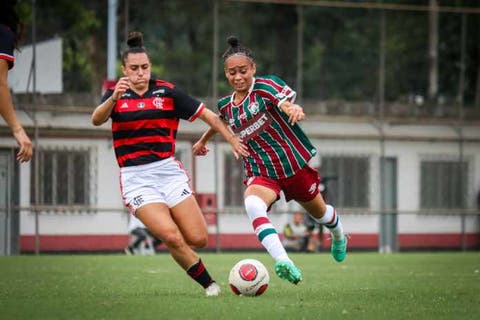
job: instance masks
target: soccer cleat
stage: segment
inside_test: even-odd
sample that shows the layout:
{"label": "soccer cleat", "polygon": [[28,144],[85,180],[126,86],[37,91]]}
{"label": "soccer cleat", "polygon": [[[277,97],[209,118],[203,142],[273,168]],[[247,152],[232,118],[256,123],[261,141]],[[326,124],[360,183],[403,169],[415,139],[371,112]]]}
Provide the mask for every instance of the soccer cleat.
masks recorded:
{"label": "soccer cleat", "polygon": [[303,279],[300,271],[292,262],[288,261],[277,261],[275,264],[274,268],[277,275],[278,276],[282,279],[287,280],[292,283],[294,284],[298,284]]}
{"label": "soccer cleat", "polygon": [[218,296],[221,292],[221,288],[219,287],[217,283],[214,282],[208,286],[205,290],[205,293],[207,297],[214,296]]}
{"label": "soccer cleat", "polygon": [[341,262],[345,259],[347,251],[347,245],[348,241],[346,236],[344,236],[342,240],[338,240],[332,239],[331,249],[331,253],[333,257],[337,262]]}

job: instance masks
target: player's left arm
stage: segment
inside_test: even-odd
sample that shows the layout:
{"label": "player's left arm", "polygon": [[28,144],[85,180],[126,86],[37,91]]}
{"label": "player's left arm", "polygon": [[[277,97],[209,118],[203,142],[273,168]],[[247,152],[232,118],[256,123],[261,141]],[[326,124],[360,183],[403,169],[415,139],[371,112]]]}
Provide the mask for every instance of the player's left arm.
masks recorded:
{"label": "player's left arm", "polygon": [[305,114],[302,107],[300,105],[296,104],[293,103],[288,100],[286,100],[280,105],[280,109],[289,117],[289,120],[288,120],[291,125],[294,125],[297,121],[301,121],[305,119]]}

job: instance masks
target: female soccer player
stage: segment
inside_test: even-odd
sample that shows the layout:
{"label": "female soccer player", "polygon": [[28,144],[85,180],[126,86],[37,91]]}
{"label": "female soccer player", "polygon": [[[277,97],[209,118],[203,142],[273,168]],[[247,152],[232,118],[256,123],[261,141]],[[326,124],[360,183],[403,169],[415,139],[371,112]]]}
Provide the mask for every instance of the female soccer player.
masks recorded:
{"label": "female soccer player", "polygon": [[13,52],[20,36],[20,22],[17,14],[15,10],[16,0],[6,0],[1,2],[0,9],[0,114],[11,129],[14,137],[20,149],[16,157],[21,162],[25,162],[29,161],[33,153],[31,141],[25,132],[17,117],[12,101],[8,84],[8,73],[9,69],[13,68],[15,59]]}
{"label": "female soccer player", "polygon": [[171,83],[153,78],[151,74],[151,64],[149,56],[143,45],[143,34],[133,31],[129,36],[127,43],[128,47],[122,57],[122,70],[125,76],[119,79],[114,88],[107,90],[100,105],[92,113],[92,123],[97,126],[102,124],[111,118],[114,147],[117,161],[120,167],[122,197],[126,205],[136,217],[140,219],[153,234],[164,242],[175,261],[196,281],[205,288],[207,296],[217,296],[220,292],[220,288],[210,276],[202,261],[190,246],[205,247],[207,240],[207,229],[205,221],[189,185],[189,179],[181,163],[174,158],[176,136],[180,118],[192,121],[199,118],[220,131],[231,144],[235,155],[249,155],[241,141],[225,128],[220,118],[198,101],[177,88]]}
{"label": "female soccer player", "polygon": [[[244,202],[247,213],[257,237],[275,261],[275,271],[278,276],[295,284],[302,280],[302,275],[287,254],[274,227],[267,215],[268,210],[274,202],[278,200],[280,191],[284,192],[287,201],[293,199],[303,206],[316,221],[326,226],[333,235],[331,252],[335,260],[341,262],[346,258],[347,240],[344,235],[342,225],[334,208],[326,204],[318,190],[319,178],[317,171],[309,166],[308,161],[318,152],[297,123],[306,117],[301,106],[293,103],[296,93],[282,80],[275,76],[254,77],[256,70],[255,60],[251,50],[239,44],[238,39],[231,36],[228,40],[229,47],[223,55],[225,76],[235,92],[219,100],[218,104],[219,114],[235,133],[247,144],[250,155],[242,157],[246,178],[245,183],[247,187],[244,194]],[[215,133],[215,128],[210,128],[192,148],[195,155],[204,155],[209,151],[205,144]]]}

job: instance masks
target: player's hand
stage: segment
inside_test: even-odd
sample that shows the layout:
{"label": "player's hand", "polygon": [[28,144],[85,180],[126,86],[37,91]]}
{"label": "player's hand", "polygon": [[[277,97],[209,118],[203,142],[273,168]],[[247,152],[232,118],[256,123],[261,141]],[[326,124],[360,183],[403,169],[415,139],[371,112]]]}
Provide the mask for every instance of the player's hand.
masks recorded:
{"label": "player's hand", "polygon": [[203,142],[199,140],[194,145],[193,144],[192,151],[195,156],[204,156],[209,152],[209,148]]}
{"label": "player's hand", "polygon": [[112,97],[115,100],[119,100],[124,93],[130,88],[130,81],[128,77],[121,77],[116,84]]}
{"label": "player's hand", "polygon": [[233,137],[229,139],[229,143],[231,144],[233,152],[234,155],[237,160],[240,158],[240,155],[246,157],[250,155],[247,147],[240,138],[236,136],[231,136]]}
{"label": "player's hand", "polygon": [[30,160],[33,153],[33,147],[31,142],[29,138],[22,127],[19,128],[14,130],[13,129],[13,134],[20,148],[20,149],[16,156],[17,160],[23,163],[23,162],[27,162]]}
{"label": "player's hand", "polygon": [[289,116],[289,122],[292,126],[293,125],[298,121],[301,121],[305,119],[305,114],[302,107],[296,104],[293,104],[293,103],[288,106],[287,113]]}

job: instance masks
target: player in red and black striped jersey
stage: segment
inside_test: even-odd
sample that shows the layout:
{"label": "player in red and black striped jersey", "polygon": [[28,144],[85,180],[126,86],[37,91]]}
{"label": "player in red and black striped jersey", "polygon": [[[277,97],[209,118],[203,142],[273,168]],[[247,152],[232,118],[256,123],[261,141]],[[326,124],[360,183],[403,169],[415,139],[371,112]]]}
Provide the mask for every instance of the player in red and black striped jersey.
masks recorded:
{"label": "player in red and black striped jersey", "polygon": [[174,158],[177,130],[180,119],[191,121],[199,118],[222,133],[232,146],[235,157],[248,155],[246,147],[239,139],[224,126],[220,118],[202,103],[178,89],[172,83],[151,78],[151,63],[147,52],[143,45],[143,35],[138,32],[132,32],[127,42],[129,48],[122,55],[122,70],[125,76],[119,79],[114,88],[107,90],[100,104],[92,114],[92,123],[99,126],[111,118],[114,149],[120,167],[122,196],[126,205],[131,211],[155,236],[163,241],[174,259],[197,282],[204,287],[207,296],[217,296],[220,292],[220,288],[211,277],[200,258],[190,246],[201,247],[206,245],[208,235],[205,221],[189,184],[189,179],[181,163]]}
{"label": "player in red and black striped jersey", "polygon": [[[239,44],[238,38],[230,37],[228,41],[229,47],[223,55],[225,74],[227,79],[234,90],[232,94],[219,100],[218,107],[221,116],[225,122],[244,142],[248,146],[249,156],[243,157],[243,165],[246,177],[245,182],[247,186],[244,196],[245,207],[253,228],[259,240],[275,261],[275,271],[278,276],[295,284],[302,280],[302,275],[287,254],[273,225],[267,215],[268,208],[279,199],[279,195],[282,190],[287,200],[295,200],[306,209],[315,221],[326,226],[332,232],[332,255],[336,261],[343,261],[346,255],[347,241],[344,235],[342,225],[334,208],[326,204],[318,190],[320,179],[317,171],[308,165],[309,160],[317,153],[316,149],[297,123],[305,118],[302,107],[294,103],[296,93],[282,80],[275,76],[267,76],[255,77],[256,66],[252,50]],[[206,143],[216,133],[211,127],[193,147],[194,154],[204,156],[207,152]]]}
{"label": "player in red and black striped jersey", "polygon": [[0,114],[11,129],[14,137],[19,145],[20,149],[17,155],[17,159],[21,162],[29,161],[33,153],[32,144],[24,129],[20,123],[15,112],[8,84],[8,72],[14,65],[15,60],[14,55],[14,50],[17,44],[20,33],[20,22],[15,10],[17,0],[2,0],[0,6]]}

